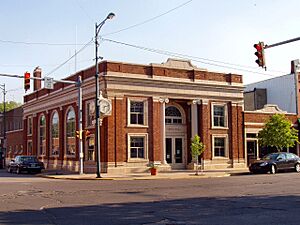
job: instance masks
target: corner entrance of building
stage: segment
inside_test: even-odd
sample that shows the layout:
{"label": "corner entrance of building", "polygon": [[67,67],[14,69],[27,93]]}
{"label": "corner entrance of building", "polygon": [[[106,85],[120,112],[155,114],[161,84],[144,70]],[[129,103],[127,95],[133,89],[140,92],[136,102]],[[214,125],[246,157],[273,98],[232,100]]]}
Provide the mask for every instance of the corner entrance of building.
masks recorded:
{"label": "corner entrance of building", "polygon": [[167,137],[165,141],[166,141],[166,160],[169,165],[171,165],[172,169],[182,169],[185,167],[184,164],[183,156],[184,142],[184,138],[182,137]]}

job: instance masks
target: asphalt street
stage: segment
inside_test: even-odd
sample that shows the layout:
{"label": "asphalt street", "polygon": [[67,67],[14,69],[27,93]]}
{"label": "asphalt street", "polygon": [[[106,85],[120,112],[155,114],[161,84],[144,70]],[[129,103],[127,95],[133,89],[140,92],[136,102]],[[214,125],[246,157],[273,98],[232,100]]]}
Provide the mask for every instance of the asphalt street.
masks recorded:
{"label": "asphalt street", "polygon": [[0,224],[51,224],[64,225],[123,224],[143,224],[147,225],[158,224],[170,225],[181,224],[265,224],[300,224],[300,174],[294,173],[288,173],[238,176],[218,178],[192,179],[135,180],[56,180],[43,178],[25,174],[9,174],[0,169]]}

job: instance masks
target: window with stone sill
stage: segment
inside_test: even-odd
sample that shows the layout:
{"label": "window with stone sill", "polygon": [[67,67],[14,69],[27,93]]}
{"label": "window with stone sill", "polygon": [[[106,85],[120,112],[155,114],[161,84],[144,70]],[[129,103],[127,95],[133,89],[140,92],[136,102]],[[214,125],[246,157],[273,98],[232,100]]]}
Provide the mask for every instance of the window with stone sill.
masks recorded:
{"label": "window with stone sill", "polygon": [[87,127],[91,127],[95,125],[95,101],[93,100],[89,100],[88,102],[87,100],[86,107],[86,125]]}
{"label": "window with stone sill", "polygon": [[75,157],[76,149],[76,142],[75,133],[76,129],[75,116],[75,112],[73,108],[71,107],[70,107],[66,115],[66,135],[65,133],[66,141],[66,155],[69,156]]}
{"label": "window with stone sill", "polygon": [[27,129],[27,135],[32,135],[32,117],[28,117],[27,124],[28,122]]}
{"label": "window with stone sill", "polygon": [[58,156],[60,154],[59,145],[59,117],[57,111],[56,111],[52,114],[51,125],[50,124],[51,128],[50,134],[52,136],[50,137],[51,145],[50,143],[51,149],[51,155],[54,156]]}
{"label": "window with stone sill", "polygon": [[226,104],[219,104],[213,103],[212,106],[212,127],[219,128],[226,128],[227,126],[227,109]]}
{"label": "window with stone sill", "polygon": [[147,134],[129,134],[128,137],[128,157],[129,161],[131,161],[146,160],[148,157],[148,150],[147,145],[148,141],[147,138]]}
{"label": "window with stone sill", "polygon": [[148,113],[147,104],[147,100],[143,99],[131,98],[133,99],[128,99],[128,125],[131,126],[147,126],[148,121],[147,120],[147,111]]}
{"label": "window with stone sill", "polygon": [[216,158],[224,158],[228,157],[227,140],[227,136],[213,136],[213,157]]}
{"label": "window with stone sill", "polygon": [[38,150],[39,155],[45,155],[46,153],[46,118],[43,113],[39,118],[39,124],[38,129],[39,133],[38,144],[39,142],[38,146],[39,152]]}
{"label": "window with stone sill", "polygon": [[92,135],[86,139],[87,153],[87,161],[95,161],[95,149],[94,136]]}
{"label": "window with stone sill", "polygon": [[28,155],[32,155],[32,141],[28,141],[27,144],[27,149]]}

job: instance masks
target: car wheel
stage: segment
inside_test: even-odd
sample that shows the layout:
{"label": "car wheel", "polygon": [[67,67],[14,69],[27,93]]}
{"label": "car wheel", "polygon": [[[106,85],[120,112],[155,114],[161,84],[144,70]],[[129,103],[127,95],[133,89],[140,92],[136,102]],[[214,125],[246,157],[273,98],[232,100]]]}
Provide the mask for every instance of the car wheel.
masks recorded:
{"label": "car wheel", "polygon": [[16,169],[16,173],[19,174],[21,173],[21,171],[19,167]]}
{"label": "car wheel", "polygon": [[275,165],[271,165],[270,172],[271,174],[275,174],[276,172],[276,166]]}
{"label": "car wheel", "polygon": [[300,164],[298,162],[295,166],[295,171],[299,173],[300,171]]}

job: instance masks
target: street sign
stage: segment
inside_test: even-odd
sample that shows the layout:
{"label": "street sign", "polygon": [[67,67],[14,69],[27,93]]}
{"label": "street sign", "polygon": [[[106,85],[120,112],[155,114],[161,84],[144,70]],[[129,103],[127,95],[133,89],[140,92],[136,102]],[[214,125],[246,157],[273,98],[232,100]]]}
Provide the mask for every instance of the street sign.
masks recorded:
{"label": "street sign", "polygon": [[44,77],[44,88],[49,89],[54,89],[54,85],[53,78],[49,77]]}

